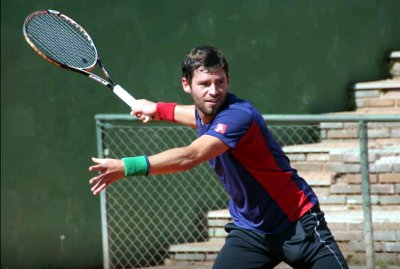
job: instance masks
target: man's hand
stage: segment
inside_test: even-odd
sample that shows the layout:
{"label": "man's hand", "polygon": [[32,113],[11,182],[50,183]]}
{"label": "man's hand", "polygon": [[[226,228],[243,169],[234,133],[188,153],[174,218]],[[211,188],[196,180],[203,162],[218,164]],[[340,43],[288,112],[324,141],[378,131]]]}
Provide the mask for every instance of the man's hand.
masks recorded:
{"label": "man's hand", "polygon": [[124,177],[125,175],[125,169],[123,161],[118,159],[104,159],[92,158],[92,161],[96,164],[89,167],[89,171],[100,171],[99,175],[96,176],[90,179],[89,183],[92,185],[91,190],[94,195],[96,195],[106,188],[110,184]]}
{"label": "man's hand", "polygon": [[143,123],[149,123],[153,118],[158,119],[156,106],[157,104],[153,102],[143,99],[139,99],[141,100],[136,100],[135,106],[130,109],[132,109],[131,114],[135,116],[140,119]]}

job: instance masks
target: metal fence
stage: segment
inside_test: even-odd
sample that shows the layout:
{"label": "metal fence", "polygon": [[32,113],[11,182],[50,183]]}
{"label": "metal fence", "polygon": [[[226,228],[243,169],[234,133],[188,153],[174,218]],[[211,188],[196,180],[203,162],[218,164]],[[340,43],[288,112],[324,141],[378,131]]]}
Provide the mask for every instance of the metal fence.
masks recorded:
{"label": "metal fence", "polygon": [[[190,171],[168,175],[161,175],[145,177],[137,177],[119,181],[111,185],[101,195],[104,268],[138,268],[161,264],[168,255],[168,249],[170,245],[189,242],[200,242],[208,240],[207,219],[207,212],[227,207],[228,197],[213,171],[205,163]],[[291,153],[298,153],[297,145],[321,145],[324,140],[331,149],[339,148],[345,142],[357,146],[356,154],[358,158],[357,163],[362,179],[362,201],[365,221],[364,234],[367,264],[373,263],[373,254],[369,176],[367,122],[379,122],[387,126],[390,134],[399,135],[400,115],[373,116],[323,115],[271,115],[264,117],[278,142]],[[124,115],[96,115],[98,150],[99,157],[121,158],[126,156],[149,155],[174,147],[186,146],[197,137],[194,129],[183,126],[157,122],[144,125],[132,117]],[[297,163],[311,176],[313,167],[307,167],[306,160],[293,158],[294,167]],[[330,160],[314,152],[310,157],[328,164]],[[382,147],[394,145],[389,135]],[[378,138],[372,131],[368,130],[368,134]],[[316,188],[323,193],[323,188]],[[382,130],[381,124],[377,127]],[[355,133],[350,130],[355,129]]]}

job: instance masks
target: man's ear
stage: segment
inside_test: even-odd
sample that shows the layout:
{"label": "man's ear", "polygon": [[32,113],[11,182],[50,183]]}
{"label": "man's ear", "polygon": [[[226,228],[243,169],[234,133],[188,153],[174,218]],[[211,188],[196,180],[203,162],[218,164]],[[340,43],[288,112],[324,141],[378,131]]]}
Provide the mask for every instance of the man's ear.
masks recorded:
{"label": "man's ear", "polygon": [[189,94],[191,94],[191,89],[190,82],[184,77],[183,76],[181,81],[182,83],[182,87],[185,92]]}

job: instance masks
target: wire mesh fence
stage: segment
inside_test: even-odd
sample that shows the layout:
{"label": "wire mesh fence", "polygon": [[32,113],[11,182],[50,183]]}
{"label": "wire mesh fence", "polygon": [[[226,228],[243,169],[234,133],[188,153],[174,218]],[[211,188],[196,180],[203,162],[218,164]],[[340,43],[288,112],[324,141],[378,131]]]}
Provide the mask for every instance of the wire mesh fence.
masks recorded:
{"label": "wire mesh fence", "polygon": [[[209,210],[218,209],[226,207],[228,199],[221,186],[207,164],[203,164],[190,171],[168,175],[164,175],[145,177],[137,177],[121,181],[109,186],[107,190],[107,215],[110,264],[112,268],[127,268],[148,266],[158,264],[165,259],[169,245],[184,242],[206,241],[207,237],[206,215]],[[174,147],[185,146],[195,139],[196,135],[195,130],[186,127],[157,124],[145,127],[131,122],[127,124],[119,122],[103,127],[104,157],[119,158],[146,154],[150,155]]]}
{"label": "wire mesh fence", "polygon": [[[105,253],[105,268],[140,268],[162,264],[169,255],[168,251],[171,245],[192,242],[206,242],[210,237],[207,220],[207,215],[210,211],[227,208],[228,197],[218,179],[206,162],[192,170],[173,174],[131,178],[119,181],[109,186],[102,198],[104,207],[103,212]],[[355,118],[304,117],[265,117],[274,136],[287,153],[293,165],[310,182],[323,204],[359,207],[363,204],[360,169],[361,165],[359,137],[359,127]],[[182,126],[155,122],[146,126],[128,117],[118,115],[97,115],[99,157],[121,158],[126,156],[149,155],[174,147],[186,146],[196,138],[196,130]],[[372,196],[374,205],[385,204],[397,209],[400,202],[396,197],[400,191],[399,182],[394,178],[399,175],[400,151],[398,138],[391,139],[400,131],[399,117],[375,118],[378,122],[392,120],[388,123],[370,124],[370,150],[375,157],[369,160],[367,169],[372,169],[372,176],[376,178]],[[373,126],[380,130],[385,127],[388,133],[384,141]],[[375,163],[382,158],[386,158],[386,167]],[[394,244],[400,244],[395,231],[389,231],[394,233]]]}

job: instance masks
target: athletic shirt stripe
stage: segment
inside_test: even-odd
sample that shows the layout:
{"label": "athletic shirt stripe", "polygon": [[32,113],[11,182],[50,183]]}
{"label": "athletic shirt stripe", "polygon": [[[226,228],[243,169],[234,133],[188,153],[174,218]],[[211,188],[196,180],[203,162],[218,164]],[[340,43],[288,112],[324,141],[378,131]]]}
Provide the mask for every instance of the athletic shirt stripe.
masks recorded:
{"label": "athletic shirt stripe", "polygon": [[203,124],[196,112],[196,119],[198,130],[198,136],[209,135],[217,137],[232,149],[208,161],[217,174],[230,197],[229,210],[235,224],[243,228],[256,230],[268,234],[272,234],[281,232],[298,219],[316,204],[318,204],[318,200],[311,188],[302,178],[297,175],[297,171],[290,166],[289,160],[276,142],[259,112],[248,102],[237,98],[232,94],[228,94],[226,103],[210,124]]}
{"label": "athletic shirt stripe", "polygon": [[277,165],[275,158],[271,152],[267,143],[261,133],[257,123],[254,122],[246,134],[238,143],[234,150],[230,152],[261,185],[282,210],[292,223],[297,220],[306,212],[314,206],[309,200],[305,193],[301,190],[295,182],[291,171],[285,172]]}

